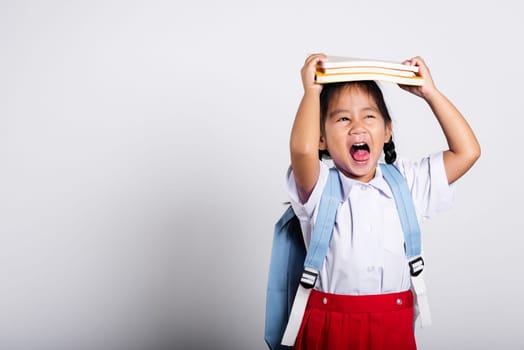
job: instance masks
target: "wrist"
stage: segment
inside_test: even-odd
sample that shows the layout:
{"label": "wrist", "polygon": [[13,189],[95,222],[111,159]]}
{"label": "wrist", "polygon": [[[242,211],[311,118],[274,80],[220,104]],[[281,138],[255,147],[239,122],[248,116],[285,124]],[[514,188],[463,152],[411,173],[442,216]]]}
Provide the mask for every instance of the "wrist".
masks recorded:
{"label": "wrist", "polygon": [[422,96],[427,103],[432,104],[439,100],[443,95],[442,94],[437,88],[433,88],[433,89],[424,92]]}
{"label": "wrist", "polygon": [[315,84],[313,85],[308,87],[304,87],[304,97],[314,97],[319,98],[320,94],[322,90],[322,86],[317,84]]}

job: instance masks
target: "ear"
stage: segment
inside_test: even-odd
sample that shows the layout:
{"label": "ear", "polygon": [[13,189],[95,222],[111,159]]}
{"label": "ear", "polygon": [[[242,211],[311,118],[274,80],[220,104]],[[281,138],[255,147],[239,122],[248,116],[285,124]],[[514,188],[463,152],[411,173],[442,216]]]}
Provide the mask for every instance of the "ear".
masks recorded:
{"label": "ear", "polygon": [[325,142],[325,138],[322,136],[320,136],[319,145],[319,150],[323,151],[327,150],[327,143]]}
{"label": "ear", "polygon": [[392,123],[390,122],[386,124],[385,133],[385,137],[386,143],[390,141],[392,137]]}

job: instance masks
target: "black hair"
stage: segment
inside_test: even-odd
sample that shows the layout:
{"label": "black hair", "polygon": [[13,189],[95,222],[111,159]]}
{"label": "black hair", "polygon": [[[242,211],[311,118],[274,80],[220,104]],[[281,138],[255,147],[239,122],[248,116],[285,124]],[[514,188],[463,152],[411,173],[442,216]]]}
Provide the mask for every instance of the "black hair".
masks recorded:
{"label": "black hair", "polygon": [[[361,81],[345,82],[325,84],[322,89],[320,96],[320,126],[321,134],[324,138],[325,132],[325,125],[328,109],[331,102],[343,89],[352,88],[358,88],[369,94],[376,104],[380,112],[384,119],[385,124],[387,125],[392,123],[392,119],[387,108],[381,89],[376,82],[371,80],[369,81]],[[393,163],[396,159],[396,154],[395,147],[392,138],[384,145],[385,161],[389,164]],[[321,159],[329,156],[328,150],[319,150],[319,158]]]}

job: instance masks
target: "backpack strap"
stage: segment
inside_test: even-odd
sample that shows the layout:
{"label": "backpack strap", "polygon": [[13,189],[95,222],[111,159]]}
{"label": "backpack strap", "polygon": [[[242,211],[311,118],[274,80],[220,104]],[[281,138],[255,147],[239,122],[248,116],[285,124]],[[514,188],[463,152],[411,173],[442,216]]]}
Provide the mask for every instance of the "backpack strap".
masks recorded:
{"label": "backpack strap", "polygon": [[[322,195],[315,225],[304,264],[304,274],[301,280],[301,284],[308,288],[314,287],[319,272],[322,266],[329,247],[330,242],[338,208],[342,199],[342,194],[339,176],[336,168],[331,168],[326,186]],[[316,275],[313,281],[310,279],[312,269],[316,271]]]}
{"label": "backpack strap", "polygon": [[381,163],[380,165],[384,178],[392,190],[395,200],[401,223],[404,233],[404,237],[406,244],[406,255],[408,260],[421,255],[421,237],[420,230],[412,198],[406,180],[395,166]]}
{"label": "backpack strap", "polygon": [[300,328],[305,310],[312,288],[314,287],[324,260],[327,253],[332,234],[339,205],[342,199],[342,194],[339,176],[336,168],[331,168],[329,174],[320,202],[316,222],[308,249],[304,264],[304,269],[290,313],[288,323],[283,336],[281,344],[287,346],[293,346]]}
{"label": "backpack strap", "polygon": [[422,328],[431,325],[431,319],[425,283],[421,274],[424,267],[424,261],[421,254],[421,234],[416,213],[410,191],[405,178],[395,166],[381,163],[380,165],[384,178],[392,190],[395,200],[404,235],[406,255],[409,264],[411,277],[411,284],[415,294],[417,312],[420,317]]}

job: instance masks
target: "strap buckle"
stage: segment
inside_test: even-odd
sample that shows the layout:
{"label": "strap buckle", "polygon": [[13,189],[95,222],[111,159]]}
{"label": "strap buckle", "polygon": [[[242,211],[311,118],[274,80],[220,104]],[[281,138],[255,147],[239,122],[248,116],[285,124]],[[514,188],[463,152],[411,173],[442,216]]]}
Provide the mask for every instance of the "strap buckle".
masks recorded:
{"label": "strap buckle", "polygon": [[319,271],[309,267],[304,267],[304,270],[300,280],[300,284],[306,289],[310,289],[314,287],[319,274]]}
{"label": "strap buckle", "polygon": [[420,256],[417,257],[413,259],[414,260],[409,261],[410,272],[411,276],[417,277],[423,270],[424,268],[424,261],[422,257]]}

